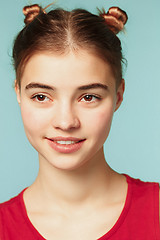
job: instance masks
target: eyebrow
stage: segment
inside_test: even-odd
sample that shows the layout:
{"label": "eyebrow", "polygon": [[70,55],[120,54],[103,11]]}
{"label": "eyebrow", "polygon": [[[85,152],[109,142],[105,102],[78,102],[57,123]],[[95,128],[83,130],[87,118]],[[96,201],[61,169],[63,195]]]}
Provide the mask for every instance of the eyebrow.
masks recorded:
{"label": "eyebrow", "polygon": [[45,84],[35,83],[28,83],[30,84],[26,85],[25,89],[28,90],[28,89],[37,88],[46,89],[50,90],[54,90],[54,88],[50,86]]}
{"label": "eyebrow", "polygon": [[106,90],[108,90],[108,86],[104,84],[98,83],[95,83],[91,84],[78,87],[78,90],[87,90],[91,89],[100,88]]}
{"label": "eyebrow", "polygon": [[[85,85],[78,87],[78,90],[86,90],[99,88],[101,89],[108,90],[108,86],[104,84],[98,83],[93,83],[91,84]],[[50,86],[45,84],[35,83],[28,83],[30,84],[26,85],[25,89],[28,90],[28,89],[37,88],[46,89],[54,91],[54,88]]]}

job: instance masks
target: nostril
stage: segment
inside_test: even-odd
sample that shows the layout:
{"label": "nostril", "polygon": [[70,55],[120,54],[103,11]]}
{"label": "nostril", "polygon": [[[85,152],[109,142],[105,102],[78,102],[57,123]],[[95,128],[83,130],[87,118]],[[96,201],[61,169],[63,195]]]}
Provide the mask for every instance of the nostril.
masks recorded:
{"label": "nostril", "polygon": [[80,121],[77,119],[76,118],[72,119],[65,119],[57,118],[59,119],[55,118],[57,119],[53,121],[53,125],[56,129],[57,128],[64,130],[76,129],[80,127]]}
{"label": "nostril", "polygon": [[54,115],[52,119],[52,123],[53,127],[58,128],[56,129],[61,129],[66,131],[67,130],[76,129],[80,127],[80,120],[75,110],[71,104],[72,103],[67,103],[66,101],[56,105],[57,107],[54,112]]}

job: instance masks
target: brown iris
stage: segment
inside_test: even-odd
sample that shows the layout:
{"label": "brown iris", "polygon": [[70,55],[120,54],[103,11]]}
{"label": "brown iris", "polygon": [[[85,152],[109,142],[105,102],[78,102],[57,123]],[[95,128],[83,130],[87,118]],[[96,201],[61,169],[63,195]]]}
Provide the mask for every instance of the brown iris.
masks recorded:
{"label": "brown iris", "polygon": [[84,95],[84,100],[87,101],[91,101],[93,97],[92,95],[86,95],[85,97]]}

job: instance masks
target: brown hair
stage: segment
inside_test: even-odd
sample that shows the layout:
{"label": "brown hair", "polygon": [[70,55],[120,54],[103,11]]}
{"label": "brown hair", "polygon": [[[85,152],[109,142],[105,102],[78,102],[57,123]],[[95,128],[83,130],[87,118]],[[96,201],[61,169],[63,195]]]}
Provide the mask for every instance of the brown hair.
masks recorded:
{"label": "brown hair", "polygon": [[122,30],[127,20],[127,16],[126,13],[117,7],[111,7],[107,13],[105,13],[104,8],[101,12],[99,9],[99,16],[91,13],[83,9],[76,9],[71,11],[67,11],[59,8],[46,13],[39,5],[35,4],[35,5],[25,7],[23,10],[24,15],[26,16],[24,21],[26,25],[18,35],[14,42],[13,53],[13,58],[16,75],[16,83],[20,88],[20,80],[27,62],[34,53],[42,51],[48,51],[55,54],[62,54],[72,51],[83,49],[92,52],[105,60],[110,65],[116,80],[117,85],[120,84],[122,77],[122,63],[123,59],[122,54],[121,43],[119,39],[116,35],[120,30]]}

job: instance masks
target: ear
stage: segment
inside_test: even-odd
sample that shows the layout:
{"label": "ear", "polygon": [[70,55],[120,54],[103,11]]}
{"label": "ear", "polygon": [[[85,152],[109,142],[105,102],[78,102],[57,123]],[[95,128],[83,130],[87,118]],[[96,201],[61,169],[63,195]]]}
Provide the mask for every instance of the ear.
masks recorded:
{"label": "ear", "polygon": [[21,104],[21,98],[19,85],[17,84],[17,80],[15,80],[15,91],[17,96],[17,100],[19,105]]}
{"label": "ear", "polygon": [[123,100],[123,96],[125,88],[125,82],[123,78],[121,82],[121,83],[118,88],[116,93],[117,97],[116,98],[116,102],[115,111],[119,108]]}

